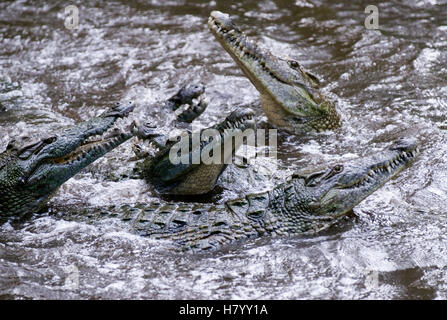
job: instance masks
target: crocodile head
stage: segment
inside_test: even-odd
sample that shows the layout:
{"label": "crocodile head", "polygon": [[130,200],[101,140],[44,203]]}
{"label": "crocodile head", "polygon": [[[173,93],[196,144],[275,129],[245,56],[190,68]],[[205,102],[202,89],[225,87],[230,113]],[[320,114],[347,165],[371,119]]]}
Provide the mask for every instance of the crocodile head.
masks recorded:
{"label": "crocodile head", "polygon": [[38,210],[57,189],[61,185],[81,170],[134,135],[129,132],[125,132],[114,125],[117,119],[128,115],[134,107],[132,104],[118,104],[99,117],[83,122],[36,142],[21,146],[15,141],[10,142],[4,152],[0,154],[0,216],[18,216]]}
{"label": "crocodile head", "polygon": [[[170,144],[160,151],[153,159],[147,160],[144,170],[146,178],[152,183],[157,191],[163,194],[180,195],[195,195],[204,194],[212,191],[218,178],[228,163],[231,163],[231,158],[242,143],[244,138],[253,133],[255,123],[253,110],[247,108],[243,108],[232,112],[225,120],[220,123],[196,133],[187,133],[177,142]],[[215,154],[219,153],[220,157],[211,158]]]}
{"label": "crocodile head", "polygon": [[351,160],[337,164],[330,168],[307,175],[299,174],[292,176],[291,181],[272,191],[271,204],[277,212],[281,212],[286,221],[290,221],[288,233],[299,233],[305,231],[317,231],[328,227],[346,214],[359,203],[410,164],[420,152],[415,140],[409,139],[398,141],[387,150],[365,157]]}
{"label": "crocodile head", "polygon": [[185,104],[192,104],[194,99],[197,99],[204,95],[205,91],[205,86],[200,83],[192,83],[182,87],[179,91],[167,100],[169,106],[174,110]]}
{"label": "crocodile head", "polygon": [[223,47],[230,55],[260,93],[263,110],[271,123],[294,133],[298,133],[312,129],[319,131],[337,128],[341,125],[341,120],[335,108],[335,103],[322,94],[319,89],[319,82],[318,78],[303,68],[296,60],[277,57],[267,50],[259,47],[245,36],[228,15],[214,10],[210,16],[208,22],[209,29]]}

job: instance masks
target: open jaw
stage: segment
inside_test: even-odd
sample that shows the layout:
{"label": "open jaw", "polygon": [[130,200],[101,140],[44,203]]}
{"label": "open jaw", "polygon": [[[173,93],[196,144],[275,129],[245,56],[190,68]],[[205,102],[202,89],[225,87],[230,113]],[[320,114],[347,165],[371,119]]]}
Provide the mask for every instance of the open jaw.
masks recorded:
{"label": "open jaw", "polygon": [[87,139],[79,144],[79,146],[65,156],[47,160],[50,164],[61,166],[76,166],[79,170],[87,166],[110,151],[129,139],[133,135],[124,132],[115,127],[115,128],[93,136],[87,137]]}
{"label": "open jaw", "polygon": [[54,136],[54,141],[38,150],[29,160],[31,163],[31,171],[26,182],[30,184],[37,183],[47,183],[50,190],[56,188],[61,184],[68,180],[78,172],[99,158],[134,136],[135,124],[133,123],[125,128],[124,120],[120,121],[118,119],[128,114],[112,114],[108,116],[95,118],[91,120],[76,125]]}
{"label": "open jaw", "polygon": [[50,159],[48,161],[56,165],[74,165],[77,163],[84,167],[89,164],[87,162],[96,160],[97,159],[118,146],[129,138],[129,134],[122,131],[116,127],[98,134],[88,137],[83,141],[71,152],[61,157]]}
{"label": "open jaw", "polygon": [[135,122],[127,128],[121,128],[125,123],[120,123],[116,120],[126,117],[133,109],[135,105],[118,103],[100,116],[84,122],[79,123],[45,138],[33,143],[23,144],[29,139],[25,137],[20,141],[12,140],[4,152],[0,154],[0,215],[20,217],[25,214],[34,212],[44,206],[51,195],[65,182],[75,175],[81,170],[102,156],[135,135]]}
{"label": "open jaw", "polygon": [[[327,211],[330,216],[337,217],[344,215],[364,199],[375,191],[413,162],[419,154],[419,148],[415,140],[411,139],[405,140],[400,140],[387,150],[378,153],[364,158],[350,160],[343,164],[337,166],[337,170],[341,170],[341,173],[328,178],[333,184],[322,197],[318,206]],[[313,180],[323,180],[334,172],[335,166],[332,170],[327,172],[321,176],[309,180],[306,184],[311,184]]]}
{"label": "open jaw", "polygon": [[239,109],[234,111],[222,122],[215,127],[220,131],[222,138],[228,130],[239,130],[243,131],[250,128],[254,128],[255,124],[255,115],[252,109],[247,108]]}
{"label": "open jaw", "polygon": [[[206,129],[200,131],[200,138],[197,131],[197,137],[202,139],[196,148],[191,144],[194,137],[188,135],[189,139],[181,140],[175,145],[165,150],[158,156],[151,161],[146,171],[148,178],[155,187],[157,191],[163,194],[178,195],[198,195],[207,193],[213,190],[218,179],[233,155],[242,140],[242,135],[250,134],[247,129],[253,129],[255,126],[255,121],[254,112],[249,109],[238,109],[230,114],[227,118],[220,123]],[[171,159],[171,152],[179,157],[184,157],[188,163],[179,163]],[[206,156],[216,159],[216,162],[208,157],[209,163],[204,161]],[[189,150],[188,154],[182,155],[181,150]],[[225,147],[225,143],[231,143],[231,147]],[[214,152],[216,151],[220,152],[219,158]],[[232,139],[236,137],[241,139]]]}
{"label": "open jaw", "polygon": [[252,79],[253,75],[252,75],[249,67],[255,66],[261,69],[273,79],[282,82],[282,80],[276,76],[272,69],[270,69],[270,65],[266,65],[266,58],[265,54],[267,51],[261,51],[259,47],[249,40],[232,21],[228,15],[217,11],[213,11],[210,16],[208,22],[209,29],[216,38],[249,78],[256,86],[257,79]]}
{"label": "open jaw", "polygon": [[259,47],[245,36],[233,22],[228,15],[214,10],[210,16],[208,22],[209,29],[223,47],[229,54],[260,93],[261,101],[264,111],[271,122],[279,127],[294,131],[299,131],[300,127],[310,127],[319,131],[339,127],[342,122],[335,108],[335,103],[331,101],[318,90],[319,80],[312,74],[306,71],[296,60],[276,57],[268,50]]}
{"label": "open jaw", "polygon": [[[217,130],[219,136],[212,135],[212,141],[206,140],[206,137],[204,137],[205,131],[202,132],[202,141],[200,151],[203,157],[209,154],[211,149],[216,150],[220,150],[220,164],[229,164],[234,154],[244,142],[244,137],[247,144],[251,143],[254,144],[255,117],[254,111],[248,108],[241,108],[234,111],[223,121],[216,125],[209,128]],[[253,137],[252,141],[249,141],[249,137]]]}

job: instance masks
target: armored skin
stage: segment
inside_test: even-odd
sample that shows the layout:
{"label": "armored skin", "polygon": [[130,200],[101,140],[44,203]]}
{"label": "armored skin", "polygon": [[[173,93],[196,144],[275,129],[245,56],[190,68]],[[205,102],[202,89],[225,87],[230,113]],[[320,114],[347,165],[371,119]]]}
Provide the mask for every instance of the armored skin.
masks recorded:
{"label": "armored skin", "polygon": [[261,193],[253,194],[218,205],[214,204],[183,202],[166,202],[158,201],[153,203],[117,206],[100,208],[85,208],[75,212],[63,209],[65,219],[95,222],[106,217],[115,217],[127,222],[130,231],[150,238],[170,241],[177,249],[198,251],[214,249],[251,238],[263,236],[278,236],[287,237],[316,232],[327,228],[337,222],[365,198],[379,188],[413,162],[419,153],[417,143],[412,139],[398,141],[389,148],[372,155],[347,161],[333,165],[324,170],[313,172],[309,174],[296,174],[291,176],[289,180],[277,186],[273,190]]}

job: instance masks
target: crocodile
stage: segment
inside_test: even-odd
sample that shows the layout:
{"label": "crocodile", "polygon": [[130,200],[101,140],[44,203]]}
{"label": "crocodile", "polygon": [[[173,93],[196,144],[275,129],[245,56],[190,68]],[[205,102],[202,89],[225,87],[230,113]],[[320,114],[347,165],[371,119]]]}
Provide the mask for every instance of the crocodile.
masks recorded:
{"label": "crocodile", "polygon": [[308,71],[297,61],[293,59],[275,56],[268,50],[260,47],[248,38],[235,24],[228,14],[217,11],[212,11],[208,21],[208,26],[211,32],[222,46],[229,54],[260,94],[261,105],[270,123],[293,134],[302,134],[313,130],[318,131],[332,130],[341,126],[342,120],[335,106],[335,102],[320,90],[321,82],[318,77]]}
{"label": "crocodile", "polygon": [[[239,107],[228,115],[223,121],[210,127],[196,131],[181,129],[183,123],[189,124],[204,112],[208,104],[205,95],[205,87],[201,84],[191,84],[181,88],[175,95],[165,101],[162,107],[169,112],[179,110],[178,114],[162,127],[154,126],[151,122],[141,127],[138,140],[134,145],[134,150],[138,158],[145,158],[144,162],[139,166],[140,176],[150,183],[158,194],[173,195],[199,195],[211,192],[214,188],[219,177],[225,169],[235,153],[243,142],[243,138],[253,134],[255,126],[254,113],[251,109]],[[213,152],[218,152],[221,156],[205,163],[203,159]],[[145,140],[159,150],[152,155],[144,145]],[[177,151],[182,153],[183,161],[172,162],[173,156],[177,156]],[[164,133],[168,130],[174,135],[170,137]],[[175,131],[176,126],[181,131]],[[181,138],[180,140],[171,138]]]}
{"label": "crocodile", "polygon": [[[254,112],[250,109],[236,109],[220,123],[197,132],[187,132],[177,143],[171,141],[164,146],[152,157],[147,157],[142,166],[143,177],[154,186],[155,190],[161,194],[180,195],[199,195],[211,192],[214,188],[219,177],[231,161],[232,157],[243,142],[243,138],[254,134],[254,120]],[[180,162],[180,156],[177,162],[172,162],[172,156],[183,150],[187,150],[182,155],[184,161]],[[205,163],[204,158],[217,151],[221,156],[215,158],[213,162],[211,158]],[[194,135],[196,135],[198,143],[194,145]]]}
{"label": "crocodile", "polygon": [[176,249],[197,251],[217,249],[252,238],[263,236],[278,237],[287,237],[305,234],[312,234],[325,229],[336,223],[350,212],[360,202],[412,163],[420,152],[416,139],[402,139],[393,143],[389,148],[371,155],[337,163],[322,170],[308,170],[295,173],[288,180],[268,191],[252,194],[220,204],[185,202],[167,202],[155,201],[151,203],[129,204],[96,208],[83,208],[79,209],[67,208],[62,209],[64,219],[75,221],[87,221],[91,223],[107,217],[120,218],[128,227],[131,232],[154,239],[165,240]]}
{"label": "crocodile", "polygon": [[129,129],[123,130],[115,126],[117,120],[127,116],[135,108],[133,103],[116,103],[113,107],[98,117],[77,124],[60,132],[56,132],[38,141],[21,145],[24,141],[13,140],[9,142],[4,152],[0,154],[0,217],[14,216],[21,217],[28,213],[38,211],[43,207],[59,187],[85,167],[134,136],[136,129],[136,124],[132,123]]}

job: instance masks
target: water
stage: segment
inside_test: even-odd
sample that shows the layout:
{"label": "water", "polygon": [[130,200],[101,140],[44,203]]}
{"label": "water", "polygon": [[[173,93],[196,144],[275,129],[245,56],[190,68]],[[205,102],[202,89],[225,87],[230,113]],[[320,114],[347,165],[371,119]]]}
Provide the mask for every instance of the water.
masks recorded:
{"label": "water", "polygon": [[[412,166],[356,207],[354,211],[357,215],[318,235],[288,239],[259,239],[212,253],[197,255],[170,252],[166,244],[128,234],[121,222],[111,219],[95,223],[66,221],[47,214],[35,215],[22,225],[3,224],[0,228],[0,298],[28,299],[43,298],[83,299],[112,298],[169,299],[173,298],[358,299],[447,298],[447,135],[447,68],[447,1],[382,1],[379,6],[379,30],[367,30],[364,26],[366,2],[354,1],[225,1],[135,1],[110,2],[92,1],[75,2],[79,9],[79,29],[71,30],[64,28],[65,2],[14,1],[0,3],[0,73],[17,83],[6,93],[0,93],[0,151],[11,137],[23,134],[38,135],[93,117],[118,100],[133,100],[139,105],[133,116],[144,117],[144,108],[169,97],[183,84],[196,80],[206,83],[210,106],[199,121],[204,125],[217,121],[239,104],[259,105],[258,94],[227,54],[213,38],[205,24],[212,9],[230,13],[241,28],[273,52],[297,59],[323,79],[325,88],[335,94],[344,119],[344,127],[334,132],[297,137],[280,134],[278,167],[271,176],[265,175],[273,169],[265,161],[248,168],[231,166],[220,179],[222,192],[210,199],[217,202],[245,193],[267,188],[297,169],[363,155],[380,150],[401,136],[417,136],[422,146],[421,156]],[[68,181],[52,199],[49,208],[149,201],[156,197],[142,180],[128,178],[116,179],[116,172],[127,172],[132,151],[130,141]]]}

